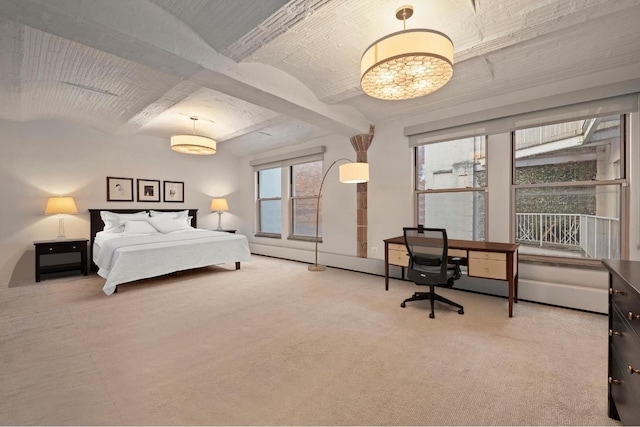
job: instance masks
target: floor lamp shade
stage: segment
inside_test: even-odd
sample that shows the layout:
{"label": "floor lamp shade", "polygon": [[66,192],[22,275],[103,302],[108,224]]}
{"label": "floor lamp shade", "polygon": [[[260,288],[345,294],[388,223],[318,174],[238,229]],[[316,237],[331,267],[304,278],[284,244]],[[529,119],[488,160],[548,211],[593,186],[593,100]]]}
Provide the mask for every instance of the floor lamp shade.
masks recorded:
{"label": "floor lamp shade", "polygon": [[369,181],[369,163],[359,163],[350,163],[344,164],[339,167],[339,179],[341,183],[363,183]]}
{"label": "floor lamp shade", "polygon": [[45,210],[45,215],[52,215],[54,214],[59,215],[59,230],[57,238],[60,239],[66,239],[64,227],[64,214],[77,214],[78,212],[74,199],[69,196],[49,197]]}

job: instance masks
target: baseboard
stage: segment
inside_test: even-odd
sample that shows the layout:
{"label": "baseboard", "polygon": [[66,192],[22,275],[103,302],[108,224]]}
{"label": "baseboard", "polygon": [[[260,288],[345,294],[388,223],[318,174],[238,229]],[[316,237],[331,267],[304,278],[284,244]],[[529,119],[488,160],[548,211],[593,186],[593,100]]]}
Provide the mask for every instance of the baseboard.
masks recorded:
{"label": "baseboard", "polygon": [[[520,277],[518,297],[522,300],[587,311],[606,314],[608,310],[608,293],[606,288],[583,287],[579,286],[545,281],[541,281]],[[384,260],[357,257],[337,254],[320,253],[318,263],[333,267],[381,276],[380,287],[384,286]],[[252,254],[269,256],[312,264],[314,260],[314,252],[283,247],[255,244],[251,243],[250,246]],[[471,278],[464,276],[455,287],[461,289],[504,297],[508,296],[507,282],[494,280]],[[401,268],[390,265],[390,278],[401,278]]]}

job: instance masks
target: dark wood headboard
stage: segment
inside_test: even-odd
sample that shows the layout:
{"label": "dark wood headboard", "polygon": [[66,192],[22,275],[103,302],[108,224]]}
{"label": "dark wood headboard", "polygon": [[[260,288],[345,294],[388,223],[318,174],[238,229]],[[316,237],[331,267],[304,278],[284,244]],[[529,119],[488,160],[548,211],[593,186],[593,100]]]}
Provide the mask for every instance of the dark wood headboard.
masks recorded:
{"label": "dark wood headboard", "polygon": [[[93,255],[92,253],[94,241],[96,233],[104,229],[104,223],[99,212],[104,211],[125,214],[130,214],[139,212],[152,210],[162,212],[176,212],[186,210],[184,209],[88,209],[90,213],[90,244],[89,248],[90,252],[90,263],[92,271],[97,271],[97,267],[93,262]],[[197,228],[197,213],[198,209],[188,209],[189,214],[192,218],[191,223],[192,227]]]}

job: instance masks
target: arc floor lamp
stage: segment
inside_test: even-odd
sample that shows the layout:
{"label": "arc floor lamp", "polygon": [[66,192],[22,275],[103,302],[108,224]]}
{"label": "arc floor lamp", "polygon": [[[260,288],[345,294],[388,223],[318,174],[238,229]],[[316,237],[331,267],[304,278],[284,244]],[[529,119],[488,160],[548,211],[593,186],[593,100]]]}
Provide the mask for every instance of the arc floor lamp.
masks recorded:
{"label": "arc floor lamp", "polygon": [[318,243],[319,239],[318,235],[319,223],[320,203],[323,185],[330,170],[339,162],[346,161],[346,164],[340,165],[339,170],[339,178],[341,183],[363,183],[369,181],[369,163],[354,162],[345,158],[340,158],[332,163],[326,171],[323,176],[317,198],[315,233],[315,262],[307,268],[310,271],[322,271],[326,270],[326,266],[318,264]]}

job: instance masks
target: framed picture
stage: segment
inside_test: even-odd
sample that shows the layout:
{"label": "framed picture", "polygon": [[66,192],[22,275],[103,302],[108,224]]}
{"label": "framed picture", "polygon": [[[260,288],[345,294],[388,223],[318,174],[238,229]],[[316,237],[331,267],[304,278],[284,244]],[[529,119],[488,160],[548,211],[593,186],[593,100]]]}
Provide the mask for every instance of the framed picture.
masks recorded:
{"label": "framed picture", "polygon": [[164,187],[164,202],[175,202],[184,203],[184,182],[167,181],[163,181]]}
{"label": "framed picture", "polygon": [[106,177],[107,187],[107,201],[127,201],[134,202],[133,189],[133,178],[111,177]]}
{"label": "framed picture", "polygon": [[160,180],[137,179],[137,202],[160,202]]}

